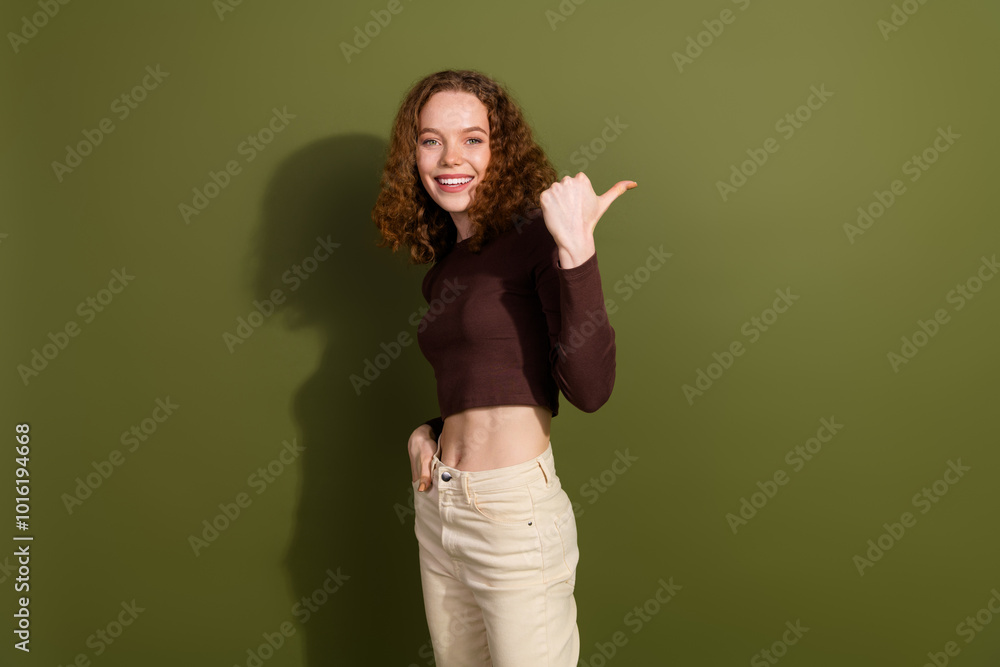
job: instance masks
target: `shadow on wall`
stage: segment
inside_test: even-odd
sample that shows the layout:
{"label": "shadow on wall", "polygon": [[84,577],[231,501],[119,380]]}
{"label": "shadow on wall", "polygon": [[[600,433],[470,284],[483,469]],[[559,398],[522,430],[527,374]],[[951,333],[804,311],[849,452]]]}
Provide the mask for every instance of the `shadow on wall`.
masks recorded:
{"label": "shadow on wall", "polygon": [[[278,308],[292,329],[315,328],[322,337],[323,352],[319,365],[294,396],[294,413],[305,450],[299,457],[301,485],[294,534],[285,559],[295,600],[310,599],[314,612],[303,606],[292,617],[304,639],[307,666],[352,665],[428,665],[430,652],[420,586],[417,544],[413,531],[412,496],[406,441],[413,428],[437,413],[432,375],[417,346],[409,315],[423,303],[419,288],[424,269],[408,263],[407,252],[375,247],[379,236],[371,217],[388,144],[374,136],[346,135],[315,142],[292,155],[278,167],[264,198],[263,215],[249,272],[256,300],[264,301],[278,288],[287,299]],[[373,359],[405,330],[412,342],[359,394],[349,377],[364,376],[365,359]],[[414,410],[414,395],[424,396]],[[419,395],[412,387],[427,387]]]}

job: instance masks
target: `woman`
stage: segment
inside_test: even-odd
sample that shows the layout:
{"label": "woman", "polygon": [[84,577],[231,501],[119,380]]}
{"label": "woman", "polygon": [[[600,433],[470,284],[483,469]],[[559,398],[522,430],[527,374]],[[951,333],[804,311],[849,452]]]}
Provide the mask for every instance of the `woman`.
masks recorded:
{"label": "woman", "polygon": [[576,665],[580,654],[574,591],[578,557],[576,526],[571,504],[556,475],[550,436],[551,419],[558,414],[558,392],[583,411],[594,412],[609,399],[615,380],[615,333],[607,318],[592,231],[613,200],[637,184],[624,180],[599,197],[584,174],[559,180],[511,96],[493,80],[476,71],[442,71],[426,77],[411,88],[396,116],[382,186],[372,215],[384,238],[380,245],[408,244],[413,263],[434,262],[421,287],[430,307],[418,326],[418,344],[434,369],[441,416],[416,427],[408,441],[424,602],[437,667]]}

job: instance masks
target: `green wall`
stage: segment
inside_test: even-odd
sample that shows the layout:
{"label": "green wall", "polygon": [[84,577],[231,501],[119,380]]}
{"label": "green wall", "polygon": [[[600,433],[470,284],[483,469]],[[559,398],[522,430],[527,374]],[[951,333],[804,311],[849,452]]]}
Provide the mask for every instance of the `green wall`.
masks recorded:
{"label": "green wall", "polygon": [[[413,2],[18,2],[4,3],[2,220],[3,429],[30,424],[30,530],[15,528],[15,438],[0,457],[9,546],[0,551],[0,602],[8,629],[2,664],[134,666],[197,665],[264,665],[430,665],[408,484],[407,435],[437,410],[432,371],[413,342],[423,268],[378,247],[370,215],[393,115],[410,84],[439,68],[479,68],[509,85],[559,172],[585,172],[601,193],[622,178],[640,183],[614,203],[596,228],[602,278],[619,347],[616,392],[600,412],[584,415],[566,402],[551,436],[562,483],[577,506],[581,553],[577,589],[583,665],[650,665],[996,665],[1000,655],[998,539],[997,334],[1000,312],[996,191],[998,5],[985,2],[767,2],[762,1],[445,3]],[[14,649],[16,547],[30,543],[30,655]],[[359,390],[349,380],[402,336],[396,356]],[[388,22],[361,49],[344,49],[377,16]]]}

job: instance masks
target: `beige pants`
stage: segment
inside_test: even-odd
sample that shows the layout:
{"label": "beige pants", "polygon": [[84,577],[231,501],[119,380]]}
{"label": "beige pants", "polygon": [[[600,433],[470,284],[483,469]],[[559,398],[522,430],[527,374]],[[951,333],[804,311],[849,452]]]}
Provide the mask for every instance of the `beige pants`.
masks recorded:
{"label": "beige pants", "polygon": [[432,463],[431,490],[417,493],[415,481],[415,524],[425,611],[437,667],[576,667],[580,646],[574,590],[578,560],[577,528],[571,502],[556,476],[551,441],[544,454],[518,465],[484,471],[464,472],[440,463],[440,442]]}

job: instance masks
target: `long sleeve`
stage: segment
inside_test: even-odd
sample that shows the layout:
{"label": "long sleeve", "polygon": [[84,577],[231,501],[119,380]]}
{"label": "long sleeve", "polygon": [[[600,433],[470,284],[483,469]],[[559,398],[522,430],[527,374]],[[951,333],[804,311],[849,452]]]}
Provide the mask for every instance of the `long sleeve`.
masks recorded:
{"label": "long sleeve", "polygon": [[[535,275],[536,285],[547,323],[550,345],[549,358],[556,383],[568,401],[584,412],[594,412],[607,402],[613,390],[616,372],[616,355],[615,332],[610,323],[605,305],[596,252],[582,264],[568,269],[560,267],[558,260],[558,248],[546,229],[542,243],[544,257],[536,264]],[[539,220],[534,224],[544,226],[543,221]]]}

